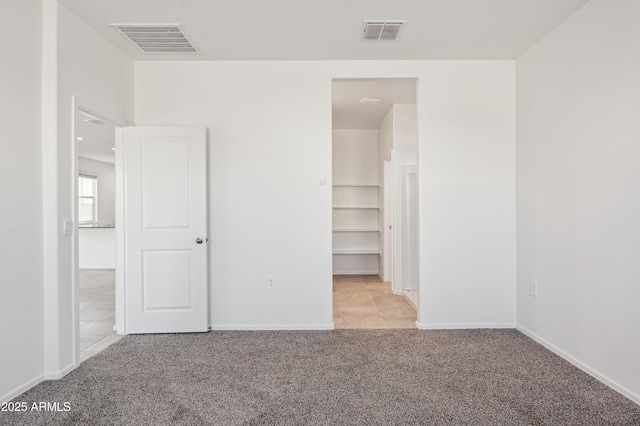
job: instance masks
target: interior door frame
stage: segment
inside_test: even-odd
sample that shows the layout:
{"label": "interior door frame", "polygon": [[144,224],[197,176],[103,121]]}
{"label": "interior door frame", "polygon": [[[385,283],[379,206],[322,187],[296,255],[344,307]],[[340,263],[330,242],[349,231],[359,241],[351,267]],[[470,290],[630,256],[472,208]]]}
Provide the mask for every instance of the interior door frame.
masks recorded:
{"label": "interior door frame", "polygon": [[[403,291],[417,291],[419,284],[418,274],[419,266],[417,263],[418,257],[417,239],[419,235],[418,228],[419,217],[417,215],[418,190],[417,183],[417,164],[401,165],[401,172],[403,179],[402,195],[403,221],[402,237],[403,251]],[[412,175],[416,180],[412,186],[411,179]],[[413,204],[417,208],[412,208]]]}
{"label": "interior door frame", "polygon": [[[92,116],[112,126],[116,129],[130,125],[126,120],[115,116],[107,112],[105,108],[95,105],[89,101],[72,95],[71,102],[71,139],[72,174],[73,178],[71,192],[72,196],[71,207],[73,227],[72,238],[71,275],[72,295],[72,322],[73,328],[72,332],[73,360],[74,368],[80,366],[80,317],[79,276],[79,233],[77,229],[78,219],[78,181],[77,177],[79,170],[77,130],[76,126],[77,122],[76,117],[78,113]],[[116,177],[116,222],[118,217],[118,196],[122,191],[118,190],[117,182],[118,156],[118,148],[116,143],[115,159]],[[119,269],[118,261],[116,256],[116,277]],[[116,280],[116,298],[117,300],[117,278]],[[116,300],[116,318],[118,308]],[[116,241],[117,239],[117,228],[116,226]]]}
{"label": "interior door frame", "polygon": [[[383,262],[383,276],[382,278],[384,282],[393,282],[393,267],[394,269],[393,245],[393,170],[392,160],[384,160],[383,165],[383,221],[382,225],[383,255],[382,264]],[[393,149],[391,155],[393,158]]]}
{"label": "interior door frame", "polygon": [[126,256],[125,251],[124,208],[124,134],[124,126],[120,126],[115,133],[115,183],[116,187],[115,196],[115,218],[116,224],[121,224],[115,228],[116,240],[116,261],[115,284],[115,302],[116,310],[115,317],[116,323],[115,325],[117,334],[126,334],[126,312],[125,263]]}

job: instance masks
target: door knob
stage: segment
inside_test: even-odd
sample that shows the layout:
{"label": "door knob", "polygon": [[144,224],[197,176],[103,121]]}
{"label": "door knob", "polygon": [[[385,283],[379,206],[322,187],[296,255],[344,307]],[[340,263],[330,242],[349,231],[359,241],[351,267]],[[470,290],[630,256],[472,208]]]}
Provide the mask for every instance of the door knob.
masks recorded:
{"label": "door knob", "polygon": [[203,243],[203,239],[198,237],[199,238],[195,238],[197,239],[195,240],[197,244],[201,244]]}

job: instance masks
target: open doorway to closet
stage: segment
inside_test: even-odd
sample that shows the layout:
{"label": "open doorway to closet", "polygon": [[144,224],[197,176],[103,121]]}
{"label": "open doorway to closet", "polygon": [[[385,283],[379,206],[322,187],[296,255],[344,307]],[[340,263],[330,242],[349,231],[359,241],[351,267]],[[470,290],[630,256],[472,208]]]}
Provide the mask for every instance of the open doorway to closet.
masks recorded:
{"label": "open doorway to closet", "polygon": [[333,227],[332,231],[333,251],[333,299],[334,321],[336,328],[414,328],[417,316],[418,268],[418,192],[416,79],[339,79],[332,82],[332,113]]}
{"label": "open doorway to closet", "polygon": [[76,221],[78,225],[77,234],[77,248],[76,293],[78,300],[78,319],[79,338],[77,346],[81,362],[87,359],[121,338],[114,331],[115,320],[116,218],[115,124],[97,113],[76,104],[74,122],[76,154],[75,168],[77,172],[77,198]]}

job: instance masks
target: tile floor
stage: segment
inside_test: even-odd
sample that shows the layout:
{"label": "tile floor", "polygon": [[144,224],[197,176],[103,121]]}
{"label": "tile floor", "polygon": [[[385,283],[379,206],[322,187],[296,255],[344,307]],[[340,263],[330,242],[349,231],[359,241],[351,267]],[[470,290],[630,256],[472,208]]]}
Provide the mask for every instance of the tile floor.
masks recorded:
{"label": "tile floor", "polygon": [[117,335],[113,330],[115,322],[115,270],[101,270],[81,269],[79,275],[80,311],[80,340],[81,362],[101,351],[122,337]]}
{"label": "tile floor", "polygon": [[333,297],[334,321],[336,329],[347,328],[367,328],[371,329],[386,328],[416,328],[417,312],[407,301],[404,296],[392,294],[390,283],[384,283],[377,275],[336,275],[333,279]]}

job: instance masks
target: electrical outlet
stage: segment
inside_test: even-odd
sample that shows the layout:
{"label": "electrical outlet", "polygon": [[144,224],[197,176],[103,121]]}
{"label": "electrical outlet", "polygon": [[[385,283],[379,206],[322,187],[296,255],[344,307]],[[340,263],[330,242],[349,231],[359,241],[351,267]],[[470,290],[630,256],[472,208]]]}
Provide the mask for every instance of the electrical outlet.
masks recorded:
{"label": "electrical outlet", "polygon": [[267,275],[267,284],[266,286],[267,290],[276,290],[275,275]]}
{"label": "electrical outlet", "polygon": [[529,285],[530,295],[536,297],[538,296],[538,282],[535,280],[530,280]]}

